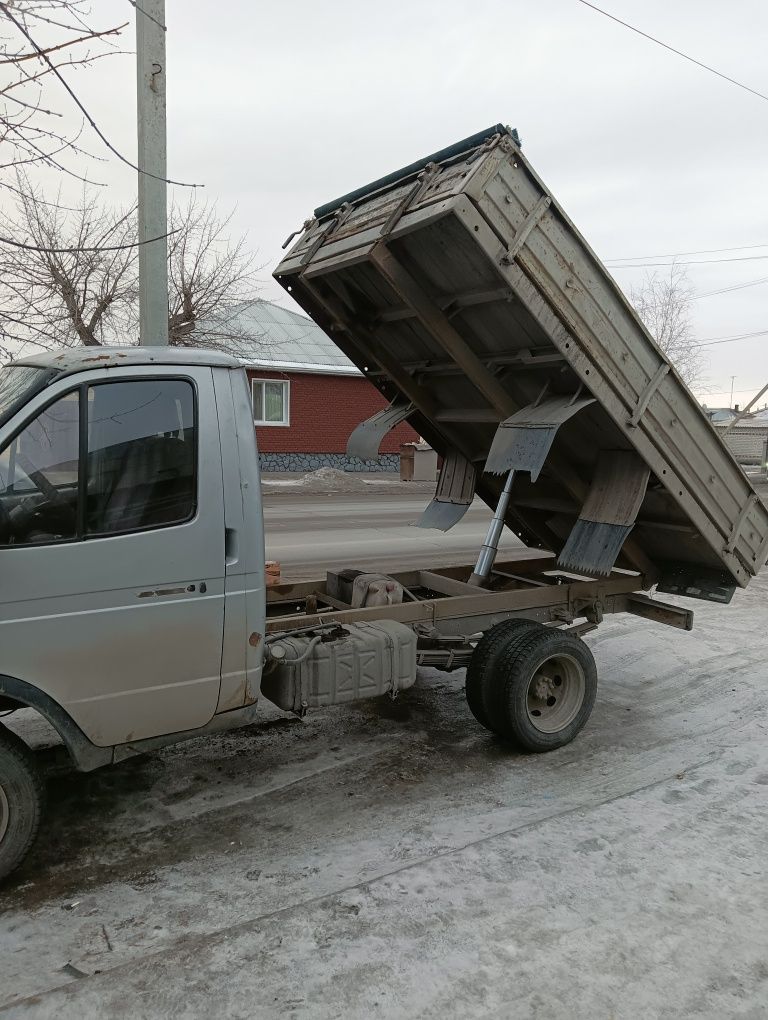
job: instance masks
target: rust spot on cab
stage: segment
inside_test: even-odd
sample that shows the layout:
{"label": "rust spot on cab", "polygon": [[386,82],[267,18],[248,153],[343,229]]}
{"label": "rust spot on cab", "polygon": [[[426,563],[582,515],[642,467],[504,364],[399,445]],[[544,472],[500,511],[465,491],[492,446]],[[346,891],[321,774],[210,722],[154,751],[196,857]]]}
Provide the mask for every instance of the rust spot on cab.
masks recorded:
{"label": "rust spot on cab", "polygon": [[258,647],[262,639],[262,635],[257,632],[253,632],[249,638],[249,643],[253,648]]}
{"label": "rust spot on cab", "polygon": [[118,352],[108,354],[104,353],[85,358],[82,359],[84,363],[103,361],[108,361],[114,358],[124,358],[128,355],[124,353]]}

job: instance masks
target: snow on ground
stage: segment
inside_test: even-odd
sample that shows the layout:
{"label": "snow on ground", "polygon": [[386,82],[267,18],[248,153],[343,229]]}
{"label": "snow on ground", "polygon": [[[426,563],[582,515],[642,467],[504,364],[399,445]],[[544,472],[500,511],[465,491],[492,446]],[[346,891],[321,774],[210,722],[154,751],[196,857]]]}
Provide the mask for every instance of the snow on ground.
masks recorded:
{"label": "snow on ground", "polygon": [[299,475],[293,479],[271,479],[267,475],[266,480],[267,485],[274,485],[286,487],[295,487],[311,491],[344,492],[357,492],[366,491],[367,487],[366,480],[358,474],[329,467],[323,467],[314,471]]}
{"label": "snow on ground", "polygon": [[418,491],[433,492],[436,482],[401,482],[398,475],[384,472],[364,473],[350,472],[330,467],[325,467],[303,474],[262,474],[262,487],[265,493],[280,491],[304,491],[310,494],[351,493],[370,492],[375,490],[411,493]]}
{"label": "snow on ground", "polygon": [[269,710],[260,725],[179,745],[90,775],[55,770],[45,834],[17,881],[0,894],[0,1015],[12,1017],[458,1017],[625,1018],[765,1016],[768,999],[768,733],[768,575],[764,574],[727,607],[696,603],[697,627],[689,634],[626,617],[609,618],[589,640],[598,660],[602,683],[592,720],[574,744],[543,757],[516,755],[474,723],[463,697],[463,675],[423,670],[415,687],[397,697],[319,711],[302,722]]}

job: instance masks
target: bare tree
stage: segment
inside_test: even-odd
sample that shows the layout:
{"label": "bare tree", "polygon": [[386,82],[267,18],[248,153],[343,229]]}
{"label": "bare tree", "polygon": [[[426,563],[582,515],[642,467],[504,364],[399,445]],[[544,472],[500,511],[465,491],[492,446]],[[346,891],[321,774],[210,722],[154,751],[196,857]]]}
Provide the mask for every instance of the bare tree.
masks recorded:
{"label": "bare tree", "polygon": [[[28,345],[47,349],[59,346],[130,344],[138,341],[138,263],[135,208],[114,210],[86,186],[78,203],[67,207],[57,200],[49,203],[21,172],[16,176],[16,215],[0,216],[0,235],[14,238],[15,247],[0,246],[0,344],[6,353]],[[193,197],[186,206],[172,208],[169,219],[169,342],[174,345],[212,347],[240,355],[260,337],[242,310],[256,298],[256,266],[244,238],[232,240],[229,235],[231,216],[221,219],[213,205],[198,203]]]}
{"label": "bare tree", "polygon": [[257,292],[255,254],[248,249],[245,236],[233,239],[229,235],[232,213],[221,219],[213,203],[199,201],[193,193],[184,206],[173,205],[169,215],[169,343],[173,345],[214,347],[238,354],[255,338],[242,314],[243,306],[255,300]]}
{"label": "bare tree", "polygon": [[0,162],[0,185],[15,191],[13,176],[6,173],[11,168],[49,167],[81,178],[80,173],[73,168],[70,156],[85,154],[79,142],[85,122],[70,129],[71,122],[63,110],[54,108],[65,91],[70,91],[70,99],[80,105],[66,78],[71,71],[82,69],[114,51],[114,39],[126,25],[98,29],[89,24],[90,5],[82,0],[0,0],[0,63],[2,78],[0,85],[0,135],[4,156]]}
{"label": "bare tree", "polygon": [[0,326],[4,351],[28,344],[44,348],[79,345],[98,346],[121,335],[130,321],[130,308],[136,293],[136,261],[134,209],[113,211],[100,203],[93,190],[84,187],[80,200],[75,206],[63,206],[58,195],[50,202],[20,172],[16,176],[17,212],[0,218],[0,232],[25,247],[0,247]]}
{"label": "bare tree", "polygon": [[640,286],[631,290],[631,300],[638,314],[659,346],[667,355],[685,382],[690,386],[701,380],[705,367],[701,349],[696,343],[691,318],[691,303],[693,296],[693,289],[683,267],[673,264],[667,277],[656,273],[648,274]]}

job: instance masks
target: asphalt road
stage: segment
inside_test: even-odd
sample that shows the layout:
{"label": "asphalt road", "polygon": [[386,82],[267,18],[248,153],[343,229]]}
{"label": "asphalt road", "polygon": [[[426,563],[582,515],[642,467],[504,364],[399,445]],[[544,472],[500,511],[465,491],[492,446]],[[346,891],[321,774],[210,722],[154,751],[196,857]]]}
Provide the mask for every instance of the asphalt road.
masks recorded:
{"label": "asphalt road", "polygon": [[[377,483],[376,476],[368,475],[369,492],[307,492],[298,487],[266,487],[264,498],[265,535],[267,558],[280,560],[284,580],[302,580],[324,575],[327,568],[352,567],[382,571],[475,562],[491,517],[491,511],[477,498],[462,520],[447,533],[415,527],[415,523],[431,499],[433,486],[425,484],[407,485],[384,481]],[[500,555],[520,553],[521,543],[506,529],[500,544]],[[763,500],[768,500],[768,483],[757,477],[753,481]]]}
{"label": "asphalt road", "polygon": [[[736,1017],[759,1020],[768,1015],[768,683],[768,575],[766,571],[728,606],[694,602],[696,628],[688,634],[632,618],[610,617],[587,639],[597,659],[601,685],[592,719],[573,744],[545,756],[521,756],[479,727],[465,706],[463,674],[427,670],[394,702],[386,698],[312,712],[303,722],[266,708],[262,722],[243,730],[202,738],[86,775],[55,766],[51,773],[49,810],[41,841],[15,881],[0,892],[0,1016],[18,1018],[201,1018],[479,1018],[665,1020]],[[371,552],[368,535],[401,535],[409,512],[400,497],[387,509],[318,501],[269,503],[267,528],[292,569],[346,531],[363,555]],[[44,748],[50,734],[27,718],[13,723]]]}
{"label": "asphalt road", "polygon": [[[484,503],[477,499],[460,523],[447,533],[413,526],[430,499],[429,492],[356,494],[338,493],[309,495],[294,490],[267,494],[263,498],[267,558],[280,560],[284,579],[295,580],[323,576],[327,568],[348,567],[388,570],[475,562],[492,515]],[[522,548],[513,534],[507,533],[500,548],[502,552]]]}

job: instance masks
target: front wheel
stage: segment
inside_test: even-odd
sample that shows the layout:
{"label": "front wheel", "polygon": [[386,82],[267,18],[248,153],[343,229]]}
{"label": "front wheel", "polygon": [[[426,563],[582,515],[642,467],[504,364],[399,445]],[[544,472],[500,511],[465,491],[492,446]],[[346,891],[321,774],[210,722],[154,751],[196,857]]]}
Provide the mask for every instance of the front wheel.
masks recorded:
{"label": "front wheel", "polygon": [[597,688],[597,673],[593,655],[581,639],[558,630],[538,628],[508,643],[506,653],[497,658],[486,705],[490,723],[495,732],[528,752],[543,752],[556,749],[570,742],[585,725],[593,709]]}
{"label": "front wheel", "polygon": [[22,741],[4,727],[0,726],[0,882],[19,866],[31,848],[37,834],[44,805],[44,783],[32,753]]}

